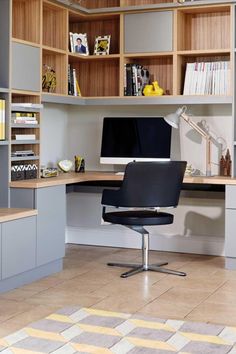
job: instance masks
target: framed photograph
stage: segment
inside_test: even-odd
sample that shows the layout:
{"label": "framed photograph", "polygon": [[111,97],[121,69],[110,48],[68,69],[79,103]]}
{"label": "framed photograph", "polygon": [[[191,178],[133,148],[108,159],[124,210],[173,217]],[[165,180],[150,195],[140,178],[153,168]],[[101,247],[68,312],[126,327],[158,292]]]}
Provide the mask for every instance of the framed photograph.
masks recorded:
{"label": "framed photograph", "polygon": [[108,55],[109,53],[110,47],[110,43],[111,35],[106,35],[104,36],[98,36],[95,38],[95,42],[94,53],[96,55]]}
{"label": "framed photograph", "polygon": [[89,55],[89,51],[87,38],[87,34],[85,33],[74,33],[70,32],[70,40],[71,52],[77,53],[81,55]]}

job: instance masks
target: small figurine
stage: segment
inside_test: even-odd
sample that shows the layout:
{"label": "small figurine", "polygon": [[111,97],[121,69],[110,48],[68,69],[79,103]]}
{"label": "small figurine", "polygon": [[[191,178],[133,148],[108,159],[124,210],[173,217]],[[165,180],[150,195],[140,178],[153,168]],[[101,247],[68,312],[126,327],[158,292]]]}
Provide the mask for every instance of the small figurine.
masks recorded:
{"label": "small figurine", "polygon": [[50,92],[54,92],[56,88],[56,74],[54,69],[49,66],[45,65],[44,65],[43,69],[42,84],[42,89],[45,91]]}
{"label": "small figurine", "polygon": [[146,85],[144,88],[143,92],[144,96],[159,96],[163,95],[164,91],[160,86],[159,87],[158,81],[155,81],[151,84],[153,85]]}
{"label": "small figurine", "polygon": [[230,153],[228,148],[225,156],[222,155],[220,161],[220,176],[231,176],[231,167],[232,163]]}
{"label": "small figurine", "polygon": [[85,172],[85,162],[84,158],[81,158],[83,157],[76,155],[78,156],[73,157],[75,158],[75,172]]}

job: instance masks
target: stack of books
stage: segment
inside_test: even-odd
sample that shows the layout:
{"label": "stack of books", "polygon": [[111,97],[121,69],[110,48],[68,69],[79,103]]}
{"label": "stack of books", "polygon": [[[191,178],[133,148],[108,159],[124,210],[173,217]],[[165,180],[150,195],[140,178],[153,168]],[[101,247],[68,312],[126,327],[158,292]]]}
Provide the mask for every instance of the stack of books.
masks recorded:
{"label": "stack of books", "polygon": [[78,83],[76,69],[72,68],[70,64],[68,66],[68,95],[79,96],[81,96],[81,93],[80,88]]}
{"label": "stack of books", "polygon": [[15,134],[15,140],[26,140],[24,141],[30,140],[34,140],[36,139],[36,135],[34,134]]}
{"label": "stack of books", "polygon": [[124,96],[142,96],[145,85],[149,84],[149,71],[142,66],[141,65],[133,64],[125,64],[124,67]]}
{"label": "stack of books", "polygon": [[1,99],[0,100],[0,140],[4,140],[6,139],[5,126],[5,100]]}
{"label": "stack of books", "polygon": [[183,95],[230,95],[230,63],[227,61],[218,61],[216,62],[201,62],[187,63],[185,77]]}
{"label": "stack of books", "polygon": [[18,112],[13,112],[11,118],[12,116],[12,124],[38,124],[37,117],[36,118],[36,113],[32,113]]}

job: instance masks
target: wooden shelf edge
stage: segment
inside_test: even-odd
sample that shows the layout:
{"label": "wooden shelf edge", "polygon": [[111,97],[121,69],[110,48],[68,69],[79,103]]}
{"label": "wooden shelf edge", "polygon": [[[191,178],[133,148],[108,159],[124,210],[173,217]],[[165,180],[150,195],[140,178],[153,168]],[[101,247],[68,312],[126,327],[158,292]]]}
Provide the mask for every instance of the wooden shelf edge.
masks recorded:
{"label": "wooden shelf edge", "polygon": [[40,91],[29,91],[16,89],[12,89],[11,92],[13,94],[23,95],[32,96],[40,96]]}
{"label": "wooden shelf edge", "polygon": [[11,144],[14,145],[28,145],[26,144],[35,145],[40,143],[40,141],[38,140],[11,140]]}
{"label": "wooden shelf edge", "polygon": [[40,128],[40,125],[38,124],[28,124],[24,123],[20,124],[14,123],[15,124],[11,124],[11,128],[27,128],[25,129],[29,128],[31,129],[34,128]]}
{"label": "wooden shelf edge", "polygon": [[207,55],[215,55],[220,56],[218,55],[229,54],[230,56],[231,50],[230,48],[225,48],[227,49],[219,49],[195,50],[181,50],[177,51],[177,55],[187,56]]}
{"label": "wooden shelf edge", "polygon": [[83,97],[73,96],[64,95],[60,94],[42,93],[42,97],[41,98],[43,103],[57,103],[61,104],[78,105],[85,105],[85,100]]}
{"label": "wooden shelf edge", "polygon": [[61,49],[48,46],[44,45],[42,47],[43,52],[47,52],[55,54],[62,54],[66,55],[67,54],[67,50],[65,50]]}
{"label": "wooden shelf edge", "polygon": [[0,87],[0,93],[9,93],[10,91],[10,89],[8,88]]}
{"label": "wooden shelf edge", "polygon": [[0,146],[5,146],[9,145],[9,141],[7,140],[0,140]]}
{"label": "wooden shelf edge", "polygon": [[40,43],[33,42],[25,40],[20,39],[13,37],[12,38],[12,42],[17,43],[23,44],[36,47],[40,48]]}
{"label": "wooden shelf edge", "polygon": [[70,58],[74,58],[80,60],[103,60],[116,59],[120,59],[121,55],[119,54],[100,55],[82,55],[70,52],[68,52],[69,59]]}
{"label": "wooden shelf edge", "polygon": [[40,159],[39,156],[29,156],[27,157],[11,157],[11,162],[23,161],[38,160]]}

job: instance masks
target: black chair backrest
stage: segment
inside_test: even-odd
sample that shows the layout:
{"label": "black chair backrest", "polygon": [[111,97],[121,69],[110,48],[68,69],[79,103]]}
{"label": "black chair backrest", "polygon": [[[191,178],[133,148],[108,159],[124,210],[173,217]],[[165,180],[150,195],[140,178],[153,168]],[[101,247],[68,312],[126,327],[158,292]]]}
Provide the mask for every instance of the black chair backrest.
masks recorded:
{"label": "black chair backrest", "polygon": [[119,207],[174,207],[178,205],[179,197],[186,166],[186,161],[158,161],[156,162],[132,162],[127,165],[125,171],[124,179],[120,189],[118,190],[103,190],[102,203],[104,205],[111,205]]}

